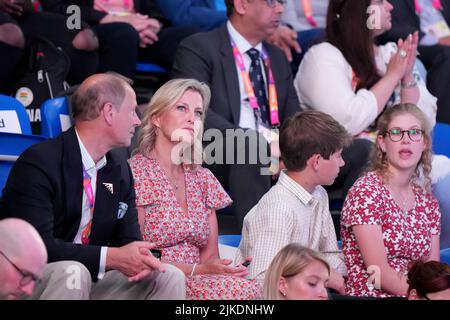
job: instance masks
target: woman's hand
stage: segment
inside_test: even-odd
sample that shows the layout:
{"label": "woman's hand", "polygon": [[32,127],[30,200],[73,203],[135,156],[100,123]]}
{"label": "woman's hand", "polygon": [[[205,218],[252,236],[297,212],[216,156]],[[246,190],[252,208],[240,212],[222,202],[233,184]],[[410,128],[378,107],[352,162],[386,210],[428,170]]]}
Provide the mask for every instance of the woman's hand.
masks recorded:
{"label": "woman's hand", "polygon": [[404,49],[407,53],[407,67],[405,71],[405,73],[402,79],[402,80],[406,81],[410,81],[413,77],[412,74],[415,64],[417,53],[418,44],[419,38],[418,32],[417,30],[414,34],[410,34],[405,40],[404,42],[404,46],[403,51]]}
{"label": "woman's hand", "polygon": [[[391,58],[387,67],[387,71],[385,76],[390,76],[395,77],[396,81],[403,79],[406,73],[409,68],[411,45],[410,41],[406,40],[406,41],[399,39],[397,43],[398,48],[396,53],[392,54]],[[414,60],[415,58],[415,52],[414,54]]]}
{"label": "woman's hand", "polygon": [[238,277],[245,277],[248,275],[248,271],[246,267],[242,265],[235,266],[231,266],[232,260],[228,259],[220,259],[216,258],[208,262],[203,263],[198,266],[199,274],[219,274],[230,275]]}

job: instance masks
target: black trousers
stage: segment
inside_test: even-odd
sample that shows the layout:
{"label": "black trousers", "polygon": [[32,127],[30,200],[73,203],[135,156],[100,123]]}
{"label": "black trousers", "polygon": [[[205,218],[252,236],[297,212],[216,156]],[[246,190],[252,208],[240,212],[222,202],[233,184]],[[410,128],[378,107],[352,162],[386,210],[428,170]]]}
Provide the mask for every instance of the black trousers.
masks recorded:
{"label": "black trousers", "polygon": [[419,46],[418,50],[420,54],[420,59],[424,64],[428,71],[427,80],[427,87],[431,93],[438,98],[437,104],[438,108],[437,113],[437,121],[450,124],[450,46],[435,45],[433,46]]}

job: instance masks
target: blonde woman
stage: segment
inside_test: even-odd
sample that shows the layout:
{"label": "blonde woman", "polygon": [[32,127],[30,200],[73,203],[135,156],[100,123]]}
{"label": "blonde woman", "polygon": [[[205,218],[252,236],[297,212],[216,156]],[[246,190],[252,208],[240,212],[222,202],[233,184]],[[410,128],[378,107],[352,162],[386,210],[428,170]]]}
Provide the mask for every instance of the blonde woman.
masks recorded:
{"label": "blonde woman", "polygon": [[437,201],[430,192],[431,148],[430,125],[424,113],[414,104],[400,104],[386,110],[378,120],[376,146],[373,152],[371,170],[360,178],[350,190],[345,201],[341,217],[341,235],[343,243],[343,252],[348,274],[346,285],[346,293],[355,296],[385,297],[396,296],[406,296],[408,287],[407,278],[408,265],[415,260],[439,260],[440,211]]}
{"label": "blonde woman", "polygon": [[291,243],[280,250],[271,263],[266,273],[264,281],[264,295],[265,299],[274,300],[326,300],[328,297],[326,286],[330,276],[330,267],[322,255],[311,249],[302,246],[296,243]]}
{"label": "blonde woman", "polygon": [[197,156],[201,150],[201,127],[210,98],[210,91],[207,85],[192,79],[179,79],[169,81],[154,94],[145,112],[135,155],[129,160],[135,181],[136,199],[139,221],[144,240],[154,243],[156,248],[162,251],[162,260],[174,265],[183,271],[187,278],[187,299],[252,299],[260,296],[261,288],[256,282],[245,279],[247,268],[242,265],[232,267],[230,259],[219,259],[218,250],[218,228],[215,210],[229,205],[232,201],[217,180],[210,171],[200,166],[202,158]]}

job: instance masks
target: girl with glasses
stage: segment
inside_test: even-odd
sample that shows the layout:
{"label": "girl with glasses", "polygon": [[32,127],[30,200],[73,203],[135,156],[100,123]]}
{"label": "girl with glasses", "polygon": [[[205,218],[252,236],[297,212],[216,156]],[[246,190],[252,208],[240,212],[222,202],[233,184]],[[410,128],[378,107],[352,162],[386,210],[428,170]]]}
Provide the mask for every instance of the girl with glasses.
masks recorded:
{"label": "girl with glasses", "polygon": [[407,277],[408,267],[413,260],[439,260],[440,211],[437,201],[430,192],[431,148],[430,125],[424,113],[414,104],[400,104],[386,110],[378,120],[376,144],[371,157],[371,165],[369,171],[355,182],[345,201],[341,218],[341,233],[344,257],[348,272],[346,287],[346,293],[355,296],[385,297],[398,296],[406,296],[408,288]]}

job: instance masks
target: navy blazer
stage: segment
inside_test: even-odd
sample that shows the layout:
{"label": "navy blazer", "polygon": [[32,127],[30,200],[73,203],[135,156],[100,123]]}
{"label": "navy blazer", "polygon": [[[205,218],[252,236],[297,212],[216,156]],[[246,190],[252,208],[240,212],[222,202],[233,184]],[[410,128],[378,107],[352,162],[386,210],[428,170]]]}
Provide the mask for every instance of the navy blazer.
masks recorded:
{"label": "navy blazer", "polygon": [[[71,260],[79,261],[87,267],[91,273],[92,278],[96,281],[99,268],[101,246],[118,247],[141,239],[135,204],[135,195],[131,170],[126,161],[110,153],[106,155],[107,163],[102,169],[98,171],[95,204],[90,239],[90,245],[72,244],[80,225],[83,191],[83,173],[81,153],[74,127],[57,137],[32,146],[23,153],[15,163],[10,173],[3,195],[3,210],[0,217],[15,217],[24,219],[34,225],[44,240],[48,253],[48,262]],[[118,219],[119,201],[128,204],[128,209],[123,218]],[[103,183],[112,184],[112,193]]]}
{"label": "navy blazer", "polygon": [[[221,130],[239,128],[241,101],[238,74],[226,24],[209,32],[195,34],[183,40],[178,47],[172,72],[172,78],[193,78],[206,83],[210,86],[212,96],[209,108],[206,115],[205,124],[205,129],[214,128]],[[301,110],[299,101],[294,88],[291,67],[284,54],[281,50],[265,42],[263,44],[268,53],[277,91],[280,123],[290,116]]]}

